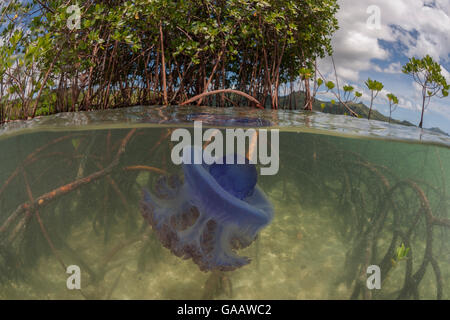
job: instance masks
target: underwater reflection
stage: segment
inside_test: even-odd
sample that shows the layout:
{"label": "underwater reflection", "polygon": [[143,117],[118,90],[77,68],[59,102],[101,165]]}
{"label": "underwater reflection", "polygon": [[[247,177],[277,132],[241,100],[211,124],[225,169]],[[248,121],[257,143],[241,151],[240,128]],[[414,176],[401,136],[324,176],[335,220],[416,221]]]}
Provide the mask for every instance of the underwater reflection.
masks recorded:
{"label": "underwater reflection", "polygon": [[[260,230],[269,224],[273,217],[273,207],[262,190],[257,185],[257,173],[255,165],[251,164],[247,160],[245,164],[221,164],[215,163],[211,165],[204,164],[183,164],[184,184],[178,176],[164,177],[159,178],[154,195],[145,189],[141,205],[142,214],[152,227],[164,247],[170,249],[173,254],[184,259],[192,259],[202,271],[218,270],[223,271],[231,271],[250,263],[250,258],[236,255],[236,250],[248,247],[256,238]],[[195,152],[203,152],[198,148],[188,148],[184,150],[191,153],[193,160]],[[236,160],[238,155],[228,155]]]}

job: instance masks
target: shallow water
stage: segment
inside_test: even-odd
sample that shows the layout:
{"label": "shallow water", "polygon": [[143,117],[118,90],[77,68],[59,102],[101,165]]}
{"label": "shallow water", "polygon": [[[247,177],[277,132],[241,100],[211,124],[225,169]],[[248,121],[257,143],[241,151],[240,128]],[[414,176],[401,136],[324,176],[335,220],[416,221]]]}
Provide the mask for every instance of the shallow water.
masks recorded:
{"label": "shallow water", "polygon": [[[76,114],[63,114],[9,125],[0,131],[0,298],[7,299],[263,299],[398,299],[450,299],[449,193],[450,177],[450,139],[446,136],[411,128],[333,115],[205,108],[135,108]],[[280,129],[280,170],[276,176],[258,176],[258,184],[274,207],[274,218],[251,245],[237,253],[252,259],[249,264],[233,271],[202,272],[191,259],[183,260],[166,249],[142,216],[139,205],[143,188],[154,190],[162,171],[183,176],[180,167],[172,164],[170,134],[177,126],[192,129],[192,120],[202,120],[206,127],[266,127]],[[381,266],[381,290],[367,290],[366,283],[368,265]],[[71,264],[81,268],[81,290],[68,290],[66,268]],[[410,249],[404,260],[397,256],[397,249],[403,244]]]}

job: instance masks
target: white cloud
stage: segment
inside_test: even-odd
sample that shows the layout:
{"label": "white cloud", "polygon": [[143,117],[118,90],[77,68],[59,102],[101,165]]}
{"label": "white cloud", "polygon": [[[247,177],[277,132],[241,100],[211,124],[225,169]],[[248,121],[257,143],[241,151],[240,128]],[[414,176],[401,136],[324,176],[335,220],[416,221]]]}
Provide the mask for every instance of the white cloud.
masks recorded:
{"label": "white cloud", "polygon": [[[420,116],[422,96],[421,89],[413,82],[411,77],[398,77],[402,67],[397,55],[399,51],[407,57],[421,57],[428,54],[441,64],[450,63],[450,0],[337,0],[341,8],[337,16],[340,28],[334,36],[332,41],[336,70],[341,83],[359,84],[364,87],[364,81],[360,73],[365,72],[364,77],[375,72],[379,72],[383,82],[387,81],[389,85],[377,98],[375,105],[384,108],[388,105],[385,94],[392,89],[399,99],[399,107],[410,120]],[[440,121],[449,132],[450,127],[444,123],[450,123],[450,107],[447,99],[434,98],[426,111],[426,115],[434,112],[434,119]],[[335,81],[334,71],[330,57],[319,61],[318,66],[325,78]],[[372,5],[378,6],[380,10],[380,28],[374,29],[366,24],[371,14],[366,11]],[[370,100],[370,92],[364,88],[362,102],[368,104]],[[442,73],[450,83],[450,72],[442,66]],[[392,44],[392,50],[383,46],[381,41]],[[383,60],[386,67],[381,67],[375,60]]]}
{"label": "white cloud", "polygon": [[441,66],[441,71],[442,75],[446,78],[447,83],[450,83],[450,72],[448,70]]}
{"label": "white cloud", "polygon": [[[396,46],[402,45],[405,55],[419,57],[429,54],[438,61],[450,61],[450,0],[433,0],[433,7],[424,5],[430,1],[416,0],[357,0],[339,0],[340,10],[337,16],[340,26],[333,39],[334,57],[338,75],[345,80],[358,81],[360,71],[374,70],[381,71],[373,62],[373,59],[377,59],[390,61],[390,53],[381,47],[379,40],[394,42]],[[374,4],[380,8],[381,26],[380,30],[375,30],[367,25],[367,21],[370,16],[367,12],[367,8]],[[395,73],[400,73],[400,63],[391,60],[391,64],[382,72]],[[333,71],[330,60],[326,59],[318,64],[322,71],[328,74]]]}
{"label": "white cloud", "polygon": [[399,100],[399,108],[401,108],[409,110],[415,111],[418,109],[414,107],[412,102],[411,101],[406,99],[402,97],[400,97]]}
{"label": "white cloud", "polygon": [[402,73],[402,67],[400,63],[401,62],[394,62],[396,63],[391,63],[388,67],[382,70],[382,72],[390,74],[398,74]]}

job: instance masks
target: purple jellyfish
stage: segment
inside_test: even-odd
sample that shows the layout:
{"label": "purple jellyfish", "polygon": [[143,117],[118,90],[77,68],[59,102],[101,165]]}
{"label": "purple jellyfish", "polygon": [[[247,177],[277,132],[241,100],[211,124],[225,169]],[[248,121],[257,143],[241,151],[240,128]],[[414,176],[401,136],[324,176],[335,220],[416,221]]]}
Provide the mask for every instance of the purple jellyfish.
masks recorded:
{"label": "purple jellyfish", "polygon": [[[238,155],[227,155],[234,158],[234,164],[226,164],[226,157],[222,160],[223,164],[215,163],[211,165],[203,164],[183,164],[184,183],[176,176],[167,177],[163,176],[158,181],[155,190],[156,196],[145,190],[141,204],[142,214],[152,227],[162,244],[177,256],[186,259],[192,259],[202,271],[210,271],[214,270],[229,271],[239,268],[249,263],[250,259],[236,254],[236,250],[249,246],[256,238],[259,231],[270,223],[273,217],[273,207],[261,189],[256,185],[257,179],[257,172],[255,166],[245,159],[245,164],[237,164]],[[189,147],[184,149],[184,153],[190,152],[193,160],[195,152],[203,152],[198,148]]]}

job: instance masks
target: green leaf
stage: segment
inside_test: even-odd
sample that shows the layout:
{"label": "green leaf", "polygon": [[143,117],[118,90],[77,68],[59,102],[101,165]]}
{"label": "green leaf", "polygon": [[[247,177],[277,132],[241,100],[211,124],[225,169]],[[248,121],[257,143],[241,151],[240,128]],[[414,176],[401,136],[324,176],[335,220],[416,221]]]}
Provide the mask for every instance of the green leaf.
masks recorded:
{"label": "green leaf", "polygon": [[355,88],[349,85],[347,85],[343,87],[344,91],[347,92],[352,92],[354,89]]}
{"label": "green leaf", "polygon": [[323,83],[323,79],[319,78],[317,81],[317,84],[319,88]]}
{"label": "green leaf", "polygon": [[73,140],[72,138],[72,142],[71,140],[73,146],[75,150],[77,150],[80,144],[80,139],[78,138],[74,138]]}

